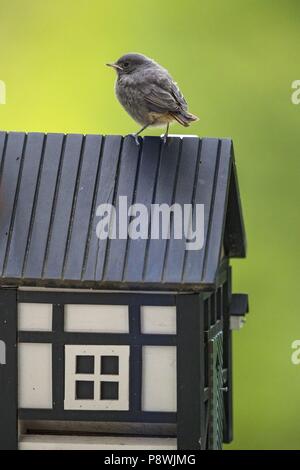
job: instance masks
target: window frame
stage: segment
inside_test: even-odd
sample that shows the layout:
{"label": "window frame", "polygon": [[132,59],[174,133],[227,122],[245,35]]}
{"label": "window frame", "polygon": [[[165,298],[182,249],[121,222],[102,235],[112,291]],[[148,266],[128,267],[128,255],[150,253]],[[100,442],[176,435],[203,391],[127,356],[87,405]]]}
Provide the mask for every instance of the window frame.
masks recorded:
{"label": "window frame", "polygon": [[[18,331],[18,342],[52,343],[52,387],[53,409],[19,409],[19,419],[30,420],[62,420],[140,422],[165,423],[176,423],[176,412],[150,411],[142,411],[142,346],[177,346],[177,334],[142,334],[141,329],[141,306],[176,306],[176,294],[146,293],[105,293],[33,291],[19,290],[17,298],[18,303],[51,303],[53,311],[52,316],[52,331]],[[129,407],[128,411],[116,410],[64,410],[65,345],[126,345],[130,347],[129,375]],[[129,333],[64,332],[64,308],[66,304],[107,305],[128,305],[129,323]]]}
{"label": "window frame", "polygon": [[[116,346],[94,345],[65,345],[65,364],[68,368],[65,372],[65,392],[64,409],[69,410],[94,410],[96,409],[103,410],[107,409],[112,410],[120,410],[127,411],[129,407],[129,368],[130,346],[120,345]],[[94,356],[94,373],[82,373],[76,371],[76,360],[78,356]],[[101,358],[108,355],[118,357],[118,374],[104,374],[101,369]],[[101,386],[102,382],[118,382],[118,399],[105,399],[101,398]],[[81,382],[93,382],[93,398],[89,399],[76,398],[76,383]]]}

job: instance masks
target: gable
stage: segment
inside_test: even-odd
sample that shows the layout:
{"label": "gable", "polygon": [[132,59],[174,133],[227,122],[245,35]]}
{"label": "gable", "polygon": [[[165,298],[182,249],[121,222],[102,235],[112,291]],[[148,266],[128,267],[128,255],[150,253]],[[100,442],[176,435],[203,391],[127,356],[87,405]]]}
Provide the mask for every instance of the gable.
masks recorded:
{"label": "gable", "polygon": [[224,238],[224,247],[226,255],[231,258],[242,258],[246,257],[246,237],[241,205],[241,201],[238,183],[236,167],[234,159],[233,159],[232,163],[228,193],[228,200],[225,225]]}

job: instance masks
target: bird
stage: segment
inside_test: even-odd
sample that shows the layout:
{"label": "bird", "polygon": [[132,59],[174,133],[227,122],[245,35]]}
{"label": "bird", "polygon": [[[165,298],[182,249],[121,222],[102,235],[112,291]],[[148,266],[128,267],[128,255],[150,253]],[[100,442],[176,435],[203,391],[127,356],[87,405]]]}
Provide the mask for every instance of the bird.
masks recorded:
{"label": "bird", "polygon": [[188,111],[188,106],[186,101],[178,86],[167,70],[152,59],[140,53],[127,53],[121,57],[115,62],[105,64],[115,69],[117,74],[115,86],[115,91],[117,98],[126,111],[136,122],[142,126],[136,133],[132,134],[138,146],[140,133],[150,126],[157,126],[161,127],[166,125],[166,131],[163,137],[164,144],[166,143],[168,135],[170,123],[176,121],[183,126],[187,127],[193,122],[198,120],[198,117]]}

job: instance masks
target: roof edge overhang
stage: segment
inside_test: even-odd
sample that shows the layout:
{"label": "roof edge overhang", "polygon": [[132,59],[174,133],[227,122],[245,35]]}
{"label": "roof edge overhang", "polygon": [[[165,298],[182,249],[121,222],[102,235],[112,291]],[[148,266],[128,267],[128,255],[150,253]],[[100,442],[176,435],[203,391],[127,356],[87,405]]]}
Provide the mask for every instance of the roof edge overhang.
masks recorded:
{"label": "roof edge overhang", "polygon": [[76,280],[72,281],[68,280],[38,280],[34,281],[27,279],[8,279],[2,278],[0,281],[0,288],[13,287],[17,288],[22,287],[28,287],[37,288],[35,287],[48,288],[75,289],[106,290],[105,291],[113,290],[140,291],[145,291],[192,292],[200,292],[204,290],[214,290],[216,284],[191,283],[187,284],[153,283],[127,283],[108,281],[101,282],[93,281],[80,281]]}
{"label": "roof edge overhang", "polygon": [[247,254],[247,242],[244,221],[243,216],[242,205],[237,174],[236,164],[234,154],[234,149],[232,144],[231,155],[231,167],[227,200],[226,217],[224,232],[224,247],[227,255],[231,258],[245,258]]}
{"label": "roof edge overhang", "polygon": [[214,291],[218,286],[224,282],[229,265],[229,259],[225,258],[221,261],[215,281],[211,283],[196,282],[180,284],[181,283],[166,283],[134,282],[128,283],[116,281],[99,281],[56,279],[48,279],[8,278],[0,277],[0,289],[10,287],[18,288],[22,287],[31,288],[80,289],[85,289],[101,291],[148,291],[178,293],[200,293],[204,291]]}

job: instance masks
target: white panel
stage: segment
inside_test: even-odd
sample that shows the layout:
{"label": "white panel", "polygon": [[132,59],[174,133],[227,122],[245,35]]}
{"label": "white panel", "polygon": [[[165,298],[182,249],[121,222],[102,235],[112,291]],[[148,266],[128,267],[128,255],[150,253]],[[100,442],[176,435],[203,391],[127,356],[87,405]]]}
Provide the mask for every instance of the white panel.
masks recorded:
{"label": "white panel", "polygon": [[176,334],[176,307],[168,306],[141,306],[141,329],[142,333],[149,334]]}
{"label": "white panel", "polygon": [[19,407],[24,408],[52,408],[52,348],[51,344],[25,343],[20,343],[18,346],[19,362]]}
{"label": "white panel", "polygon": [[82,436],[68,436],[34,435],[21,435],[19,443],[19,450],[122,450],[177,450],[177,439],[173,438],[153,438],[131,437]]}
{"label": "white panel", "polygon": [[97,332],[120,333],[128,333],[129,329],[128,318],[128,305],[98,305],[70,304],[65,306],[65,331],[74,332]]}
{"label": "white panel", "polygon": [[142,411],[156,411],[175,412],[177,409],[177,400],[176,367],[176,346],[143,346],[143,359],[142,394]]}
{"label": "white panel", "polygon": [[34,303],[19,303],[18,308],[18,327],[20,331],[52,331],[52,304]]}
{"label": "white panel", "polygon": [[[70,409],[79,410],[83,409],[88,410],[129,410],[129,346],[113,346],[107,345],[103,346],[93,345],[65,345],[65,394],[64,409]],[[119,368],[118,374],[113,374],[105,375],[101,373],[101,356],[118,356]],[[94,399],[76,399],[76,381],[86,381],[94,383]],[[94,356],[94,373],[76,373],[76,356]],[[118,399],[111,400],[107,399],[101,399],[100,387],[102,382],[118,382]]]}
{"label": "white panel", "polygon": [[245,322],[245,317],[243,316],[235,316],[231,315],[230,318],[230,329],[233,330],[239,330],[244,326]]}

